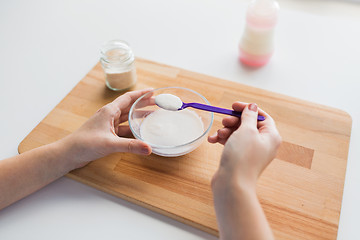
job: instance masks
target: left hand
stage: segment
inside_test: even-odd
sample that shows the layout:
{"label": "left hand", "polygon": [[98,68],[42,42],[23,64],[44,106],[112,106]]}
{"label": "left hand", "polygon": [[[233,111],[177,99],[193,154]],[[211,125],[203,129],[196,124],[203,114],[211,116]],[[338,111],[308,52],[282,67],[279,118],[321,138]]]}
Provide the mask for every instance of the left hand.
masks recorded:
{"label": "left hand", "polygon": [[[121,125],[120,124],[127,121],[130,108],[137,99],[144,94],[152,90],[151,89],[128,92],[122,95],[110,103],[100,109],[77,130],[64,139],[60,140],[68,151],[69,155],[68,160],[73,169],[84,166],[89,162],[116,152],[127,152],[145,155],[149,155],[152,151],[150,146],[140,140],[131,138],[129,137],[133,137],[129,126]],[[150,100],[151,95],[147,96]]]}

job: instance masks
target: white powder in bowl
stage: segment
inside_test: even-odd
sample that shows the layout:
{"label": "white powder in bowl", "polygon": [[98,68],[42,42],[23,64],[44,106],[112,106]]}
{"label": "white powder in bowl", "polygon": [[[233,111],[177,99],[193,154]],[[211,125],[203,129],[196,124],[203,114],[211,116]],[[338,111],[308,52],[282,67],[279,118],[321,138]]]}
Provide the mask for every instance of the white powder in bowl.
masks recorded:
{"label": "white powder in bowl", "polygon": [[179,111],[167,111],[163,109],[158,109],[146,117],[143,121],[140,127],[140,134],[142,139],[151,144],[163,146],[176,146],[188,143],[196,139],[202,135],[204,131],[204,126],[202,121],[200,117],[193,111],[187,109]]}

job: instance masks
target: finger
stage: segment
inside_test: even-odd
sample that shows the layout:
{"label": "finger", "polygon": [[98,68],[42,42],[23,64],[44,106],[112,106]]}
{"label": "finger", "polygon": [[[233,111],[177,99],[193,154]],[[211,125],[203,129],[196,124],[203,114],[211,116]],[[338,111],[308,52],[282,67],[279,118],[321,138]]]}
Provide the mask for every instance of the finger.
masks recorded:
{"label": "finger", "polygon": [[114,147],[116,152],[126,152],[144,155],[149,155],[151,152],[151,148],[149,145],[142,141],[137,139],[132,139],[117,137],[114,143]]}
{"label": "finger", "polygon": [[124,94],[117,98],[112,102],[118,109],[123,110],[127,108],[133,104],[138,98],[147,93],[149,93],[149,94],[145,97],[151,97],[152,93],[150,93],[149,92],[153,90],[154,89],[143,89],[145,90],[141,90],[128,92]]}
{"label": "finger", "polygon": [[128,121],[129,113],[124,113],[126,114],[121,114],[119,121],[119,124],[124,122]]}
{"label": "finger", "polygon": [[133,138],[133,135],[131,131],[129,126],[127,125],[120,125],[119,127],[118,125],[117,135],[121,137],[132,138]]}
{"label": "finger", "polygon": [[217,143],[218,141],[217,131],[216,133],[210,136],[208,136],[208,142],[211,143]]}
{"label": "finger", "polygon": [[242,112],[244,109],[248,104],[249,103],[242,102],[236,101],[238,102],[234,102],[232,105],[232,108],[236,111]]}
{"label": "finger", "polygon": [[219,139],[218,143],[224,145],[225,145],[228,139]]}
{"label": "finger", "polygon": [[[224,126],[225,127],[230,127],[228,128],[237,127],[240,125],[240,118],[233,116],[230,116],[223,118],[222,123]],[[234,102],[232,106],[235,111],[241,111],[245,108],[247,103],[239,102]]]}
{"label": "finger", "polygon": [[259,130],[259,132],[263,138],[268,140],[270,143],[274,143],[279,145],[281,142],[281,137],[279,133],[278,129],[277,129],[275,124],[267,125],[262,126]]}
{"label": "finger", "polygon": [[267,134],[269,133],[273,135],[278,135],[278,131],[277,131],[275,122],[271,116],[267,113],[261,109],[259,109],[259,113],[261,113],[261,115],[265,116],[265,120],[263,121],[258,121],[258,127],[260,134]]}
{"label": "finger", "polygon": [[217,131],[214,135],[210,136],[208,136],[208,142],[211,143],[216,144],[214,143],[219,143],[223,145],[227,142],[228,138],[225,139],[219,138],[218,134],[217,136]]}
{"label": "finger", "polygon": [[265,117],[265,120],[263,121],[258,121],[258,128],[261,128],[263,126],[275,125],[275,123],[273,119],[270,115],[260,108],[258,109],[259,115],[261,115]]}
{"label": "finger", "polygon": [[142,108],[147,106],[151,106],[156,104],[155,101],[155,97],[151,96],[150,97],[150,93],[148,97],[147,94],[137,105],[138,108]]}
{"label": "finger", "polygon": [[278,147],[280,144],[282,140],[281,141],[281,137],[276,127],[275,121],[273,119],[270,115],[263,110],[259,108],[258,110],[261,115],[266,117],[267,118],[263,121],[259,121],[258,124],[259,131],[262,136],[271,144],[275,144]]}
{"label": "finger", "polygon": [[[153,112],[155,111],[136,110],[136,112],[134,114],[135,117],[133,118],[139,119],[143,118],[147,116]],[[128,121],[129,113],[125,113],[120,116],[119,124],[124,122]]]}
{"label": "finger", "polygon": [[[150,92],[152,89],[144,89],[146,90],[135,91],[126,93],[123,95],[119,97],[112,102],[107,104],[101,108],[97,111],[97,114],[101,114],[105,116],[110,116],[114,117],[115,121],[114,119],[115,126],[119,124],[120,123],[118,119],[120,115],[122,110],[126,108],[130,108],[133,103],[139,97],[143,94]],[[153,93],[149,93],[147,97],[145,98],[150,98],[152,94]]]}
{"label": "finger", "polygon": [[[229,117],[225,117],[222,121],[222,123],[224,126],[225,127],[233,128],[234,127],[238,128],[239,127],[241,122],[241,118],[233,116],[227,116]],[[246,107],[247,103],[241,102],[235,102],[231,105],[235,112],[236,111],[242,112],[245,107]]]}
{"label": "finger", "polygon": [[241,117],[241,124],[240,128],[242,127],[253,128],[257,129],[257,125],[258,109],[257,105],[254,103],[250,103],[252,104],[249,104],[243,109]]}
{"label": "finger", "polygon": [[[141,98],[141,101],[137,103],[136,108],[136,110],[143,108],[147,106],[155,105],[155,101],[153,97],[149,98],[150,97],[146,95],[142,100]],[[129,113],[130,110],[133,104],[132,102],[129,106],[123,109],[122,109],[121,113],[123,114],[124,113]]]}
{"label": "finger", "polygon": [[234,131],[234,129],[228,128],[221,128],[223,129],[219,129],[217,132],[218,137],[222,139],[228,139],[230,136]]}
{"label": "finger", "polygon": [[232,116],[228,116],[228,117],[223,118],[222,123],[224,126],[225,127],[233,128],[234,127],[238,127],[240,125],[240,121],[241,122],[239,117]]}
{"label": "finger", "polygon": [[109,103],[105,105],[99,109],[98,110],[96,113],[96,114],[100,114],[104,116],[113,116],[119,114],[119,110],[115,108],[112,102],[110,103]]}

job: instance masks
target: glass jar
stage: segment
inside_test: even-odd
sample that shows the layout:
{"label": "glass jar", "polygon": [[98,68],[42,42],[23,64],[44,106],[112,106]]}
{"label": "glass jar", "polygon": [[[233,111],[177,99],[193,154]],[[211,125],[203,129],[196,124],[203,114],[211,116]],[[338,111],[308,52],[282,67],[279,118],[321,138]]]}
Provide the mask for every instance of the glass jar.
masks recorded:
{"label": "glass jar", "polygon": [[124,41],[120,40],[112,40],[103,44],[101,48],[101,56],[100,61],[105,74],[106,85],[110,90],[118,91],[127,90],[135,84],[137,79],[136,75],[136,71],[134,62],[135,58],[133,53],[128,43]]}

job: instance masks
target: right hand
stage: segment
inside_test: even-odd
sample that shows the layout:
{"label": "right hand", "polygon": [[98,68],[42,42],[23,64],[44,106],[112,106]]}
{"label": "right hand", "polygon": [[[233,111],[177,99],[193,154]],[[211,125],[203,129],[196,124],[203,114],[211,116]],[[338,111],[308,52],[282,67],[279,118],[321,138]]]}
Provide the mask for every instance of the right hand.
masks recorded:
{"label": "right hand", "polygon": [[[227,117],[222,120],[224,128],[218,130],[216,134],[207,138],[210,143],[219,143],[224,145],[224,149],[222,155],[219,168],[212,179],[212,186],[215,191],[219,188],[223,188],[227,184],[231,183],[240,184],[243,186],[250,187],[254,189],[258,178],[267,165],[274,159],[281,142],[281,138],[276,128],[274,120],[265,112],[257,107],[255,103],[249,104],[239,102],[235,102],[232,107],[236,111],[242,111],[241,119],[233,116]],[[258,112],[267,118],[263,121],[257,121]]]}

